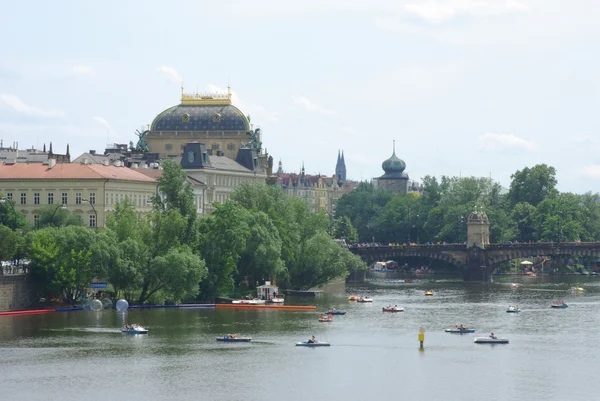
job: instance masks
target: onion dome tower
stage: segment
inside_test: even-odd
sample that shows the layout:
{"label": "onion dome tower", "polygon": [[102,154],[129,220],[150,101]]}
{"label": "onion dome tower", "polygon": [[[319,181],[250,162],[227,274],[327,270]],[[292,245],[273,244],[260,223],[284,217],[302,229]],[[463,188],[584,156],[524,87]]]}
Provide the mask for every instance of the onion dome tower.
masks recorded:
{"label": "onion dome tower", "polygon": [[406,167],[405,162],[396,156],[395,149],[395,140],[393,146],[393,155],[382,163],[382,169],[384,170],[385,174],[378,178],[378,186],[380,189],[389,191],[393,193],[407,193],[409,176],[404,171]]}

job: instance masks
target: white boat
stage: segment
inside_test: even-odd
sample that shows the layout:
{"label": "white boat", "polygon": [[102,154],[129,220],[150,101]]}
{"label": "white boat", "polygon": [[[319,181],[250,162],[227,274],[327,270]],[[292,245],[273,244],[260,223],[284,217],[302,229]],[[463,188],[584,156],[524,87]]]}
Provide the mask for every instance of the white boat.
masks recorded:
{"label": "white boat", "polygon": [[517,313],[521,311],[518,307],[519,306],[509,306],[506,310],[507,313]]}
{"label": "white boat", "polygon": [[261,299],[253,299],[248,301],[248,304],[253,305],[261,305],[266,303],[266,301]]}
{"label": "white boat", "polygon": [[487,337],[477,337],[474,339],[474,343],[481,344],[508,344],[510,340],[503,338],[493,338],[489,336]]}
{"label": "white boat", "polygon": [[373,299],[368,297],[361,297],[356,301],[359,302],[373,302]]}
{"label": "white boat", "polygon": [[276,298],[272,298],[271,301],[273,303],[284,303],[284,298],[278,297],[274,297]]}

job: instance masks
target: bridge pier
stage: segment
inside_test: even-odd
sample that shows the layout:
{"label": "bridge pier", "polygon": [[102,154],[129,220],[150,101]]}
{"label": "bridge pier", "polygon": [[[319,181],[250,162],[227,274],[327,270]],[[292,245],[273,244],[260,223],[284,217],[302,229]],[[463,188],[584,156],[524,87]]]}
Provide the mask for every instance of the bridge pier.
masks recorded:
{"label": "bridge pier", "polygon": [[468,282],[484,282],[488,283],[492,282],[492,268],[488,266],[484,265],[476,264],[470,264],[472,265],[467,265],[462,268],[463,281]]}

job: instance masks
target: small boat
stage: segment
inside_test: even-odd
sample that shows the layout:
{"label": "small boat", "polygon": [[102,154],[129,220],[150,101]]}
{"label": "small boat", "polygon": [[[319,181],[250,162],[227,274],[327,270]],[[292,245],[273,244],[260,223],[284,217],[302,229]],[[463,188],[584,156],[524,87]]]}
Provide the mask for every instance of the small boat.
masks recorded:
{"label": "small boat", "polygon": [[248,304],[251,305],[261,305],[266,303],[266,301],[261,299],[251,299],[253,300],[249,300]]}
{"label": "small boat", "polygon": [[216,337],[216,341],[219,342],[249,342],[251,341],[251,337],[233,337],[226,335],[222,336],[224,337]]}
{"label": "small boat", "polygon": [[481,344],[508,344],[510,340],[503,338],[494,338],[487,336],[489,337],[477,337],[474,339],[474,343]]}
{"label": "small boat", "polygon": [[122,333],[129,334],[147,334],[148,332],[148,330],[140,326],[136,325],[128,327],[127,327],[121,330]]}
{"label": "small boat", "polygon": [[369,297],[361,297],[356,301],[359,302],[365,303],[369,302],[373,302],[373,299]]}
{"label": "small boat", "polygon": [[476,330],[471,328],[466,327],[462,328],[456,327],[452,327],[454,328],[445,329],[445,332],[449,333],[458,334],[475,333]]}
{"label": "small boat", "polygon": [[326,312],[323,314],[330,315],[345,315],[346,313],[347,312],[336,310],[331,310]]}
{"label": "small boat", "polygon": [[404,312],[404,308],[398,307],[383,307],[382,310],[382,312]]}
{"label": "small boat", "polygon": [[404,283],[413,283],[413,280],[411,279],[406,279],[405,278]]}
{"label": "small boat", "polygon": [[507,313],[517,313],[521,311],[518,307],[519,306],[509,306],[506,310]]}
{"label": "small boat", "polygon": [[348,297],[348,300],[351,301],[358,301],[359,297],[354,295],[352,295]]}
{"label": "small boat", "polygon": [[326,346],[330,346],[330,343],[326,342],[316,341],[318,342],[301,341],[303,342],[298,342],[297,341],[296,346],[316,347]]}
{"label": "small boat", "polygon": [[275,297],[271,299],[271,302],[274,303],[284,303],[284,298],[282,297]]}
{"label": "small boat", "polygon": [[571,290],[575,292],[583,292],[585,291],[584,288],[580,287],[571,287]]}
{"label": "small boat", "polygon": [[555,301],[551,304],[551,308],[560,309],[568,308],[568,305],[562,301]]}
{"label": "small boat", "polygon": [[426,290],[424,294],[426,296],[432,296],[434,295],[433,290]]}
{"label": "small boat", "polygon": [[517,288],[519,287],[519,283],[510,283],[510,287],[513,288]]}

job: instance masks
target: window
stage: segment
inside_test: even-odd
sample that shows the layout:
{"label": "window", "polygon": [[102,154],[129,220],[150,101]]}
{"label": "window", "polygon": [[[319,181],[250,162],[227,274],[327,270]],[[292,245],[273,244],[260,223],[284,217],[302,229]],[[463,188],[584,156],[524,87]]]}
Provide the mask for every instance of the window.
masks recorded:
{"label": "window", "polygon": [[39,222],[40,216],[38,215],[34,215],[34,227],[37,228],[39,227]]}
{"label": "window", "polygon": [[27,202],[27,194],[25,192],[21,192],[23,193],[20,193],[20,204],[25,205]]}
{"label": "window", "polygon": [[75,195],[75,204],[77,205],[81,205],[82,203],[82,194],[81,192],[77,192]]}
{"label": "window", "polygon": [[53,193],[51,192],[49,192],[47,196],[48,196],[48,204],[53,204],[54,198]]}
{"label": "window", "polygon": [[89,203],[91,204],[95,204],[95,193],[89,193]]}
{"label": "window", "polygon": [[233,150],[235,149],[235,145],[231,143],[229,144],[227,144],[227,150]]}
{"label": "window", "polygon": [[172,149],[172,144],[166,144],[165,146],[165,150],[167,151],[171,151]]}
{"label": "window", "polygon": [[39,205],[40,203],[40,193],[34,193],[34,204]]}
{"label": "window", "polygon": [[211,149],[215,150],[219,150],[219,144],[212,144],[211,147]]}
{"label": "window", "polygon": [[7,197],[8,200],[12,201],[13,197],[13,194],[11,193],[7,193],[6,197]]}
{"label": "window", "polygon": [[68,203],[68,194],[64,192],[63,191],[61,199],[62,201],[62,205],[67,205]]}
{"label": "window", "polygon": [[93,214],[89,216],[89,227],[94,228],[96,227],[96,216]]}

